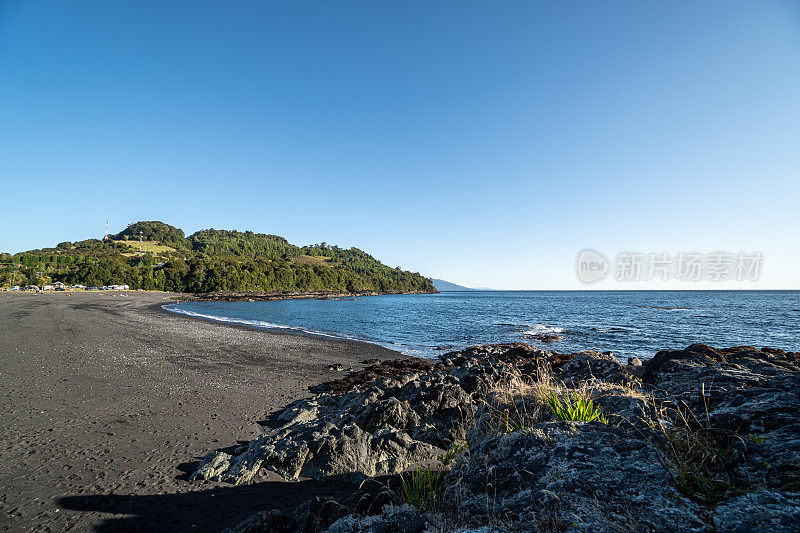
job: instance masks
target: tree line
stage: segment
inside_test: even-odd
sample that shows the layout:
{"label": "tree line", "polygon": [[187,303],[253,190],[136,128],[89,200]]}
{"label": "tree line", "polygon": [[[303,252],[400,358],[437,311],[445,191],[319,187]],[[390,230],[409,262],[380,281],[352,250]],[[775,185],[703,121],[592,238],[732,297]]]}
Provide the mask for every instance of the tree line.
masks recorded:
{"label": "tree line", "polygon": [[[188,237],[179,229],[160,222],[149,221],[133,224],[108,240],[90,240],[60,243],[56,247],[13,254],[0,254],[0,285],[39,285],[57,281],[88,286],[126,284],[135,289],[198,293],[202,292],[251,290],[262,291],[309,291],[313,290],[401,292],[418,291],[435,291],[431,280],[421,275],[385,265],[365,252],[356,248],[344,249],[323,243],[304,247],[294,246],[280,236],[214,229],[202,230]],[[142,241],[157,242],[170,247],[156,253],[138,253],[137,244],[141,234]]]}

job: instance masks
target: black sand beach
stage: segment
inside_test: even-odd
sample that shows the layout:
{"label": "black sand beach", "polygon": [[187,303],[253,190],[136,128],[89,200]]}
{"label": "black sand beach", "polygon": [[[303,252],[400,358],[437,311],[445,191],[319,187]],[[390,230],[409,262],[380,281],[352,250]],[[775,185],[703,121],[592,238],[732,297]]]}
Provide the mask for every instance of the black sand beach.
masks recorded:
{"label": "black sand beach", "polygon": [[108,293],[0,294],[0,386],[3,416],[0,469],[0,529],[14,531],[133,531],[215,531],[232,526],[265,506],[290,510],[311,495],[341,494],[352,487],[329,482],[303,481],[291,484],[266,471],[248,487],[190,483],[185,479],[199,457],[210,450],[236,445],[261,433],[270,412],[309,394],[307,387],[342,375],[327,368],[333,363],[356,369],[364,359],[400,357],[396,352],[367,344],[253,330],[176,316],[160,310],[160,306],[180,297],[170,293]]}

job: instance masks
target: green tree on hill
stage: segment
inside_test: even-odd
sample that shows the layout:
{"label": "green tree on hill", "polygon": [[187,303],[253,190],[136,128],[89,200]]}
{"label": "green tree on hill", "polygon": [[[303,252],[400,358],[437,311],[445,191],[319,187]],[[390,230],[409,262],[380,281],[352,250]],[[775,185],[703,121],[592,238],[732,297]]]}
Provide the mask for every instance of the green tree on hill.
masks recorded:
{"label": "green tree on hill", "polygon": [[141,254],[135,248],[125,244],[94,239],[61,244],[57,247],[0,256],[0,282],[8,285],[13,271],[18,285],[31,284],[44,277],[57,281],[95,286],[114,284],[128,284],[131,288],[185,292],[207,292],[219,290],[296,291],[324,290],[339,291],[420,291],[435,292],[431,280],[418,274],[388,267],[365,252],[356,248],[344,249],[324,243],[303,247],[294,246],[281,236],[212,229],[198,231],[187,238],[181,230],[160,222],[150,221],[132,224],[115,236],[115,240],[138,240],[140,230],[144,239],[165,245],[164,251]]}
{"label": "green tree on hill", "polygon": [[157,241],[169,246],[180,247],[187,247],[186,239],[183,231],[172,226],[159,221],[142,221],[130,225],[124,230],[113,237],[116,240],[139,240],[140,234],[144,241]]}

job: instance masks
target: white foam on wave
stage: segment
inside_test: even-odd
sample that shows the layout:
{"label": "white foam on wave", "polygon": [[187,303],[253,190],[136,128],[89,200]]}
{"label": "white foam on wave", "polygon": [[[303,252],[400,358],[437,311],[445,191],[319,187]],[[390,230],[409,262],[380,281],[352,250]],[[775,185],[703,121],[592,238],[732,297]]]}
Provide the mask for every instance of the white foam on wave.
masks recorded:
{"label": "white foam on wave", "polygon": [[408,347],[404,348],[398,350],[397,346],[405,346],[401,343],[388,341],[389,342],[378,342],[342,334],[332,334],[304,328],[271,323],[266,321],[235,318],[225,316],[201,313],[188,310],[177,307],[172,307],[179,304],[168,304],[161,307],[166,310],[178,314],[220,322],[241,325],[263,329],[275,329],[331,338],[345,340],[349,340],[368,343],[399,351],[401,354],[420,357],[429,358],[435,357],[435,354],[428,353]]}
{"label": "white foam on wave", "polygon": [[264,329],[274,329],[289,330],[312,335],[348,340],[362,340],[345,335],[338,335],[297,327],[271,323],[266,321],[245,319],[200,313],[172,306],[177,304],[164,305],[162,309],[178,314],[221,322],[242,325]]}
{"label": "white foam on wave", "polygon": [[562,327],[546,325],[547,324],[534,324],[528,329],[522,330],[523,335],[537,335],[545,333],[549,333],[558,334],[564,332]]}

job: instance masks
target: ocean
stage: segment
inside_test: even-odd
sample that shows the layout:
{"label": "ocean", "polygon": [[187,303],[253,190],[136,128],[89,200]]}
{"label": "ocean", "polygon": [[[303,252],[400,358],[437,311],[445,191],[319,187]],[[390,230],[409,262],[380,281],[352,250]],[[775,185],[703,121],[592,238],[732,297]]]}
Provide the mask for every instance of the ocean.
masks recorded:
{"label": "ocean", "polygon": [[800,291],[470,291],[423,295],[392,295],[322,300],[313,299],[245,302],[185,302],[164,306],[171,312],[260,328],[364,341],[381,345],[410,355],[429,357],[473,345],[506,342],[526,342],[542,348],[566,353],[590,349],[613,352],[621,360],[631,355],[647,360],[661,350],[682,348],[696,342],[721,347],[744,345],[776,347],[789,351],[800,351]]}

